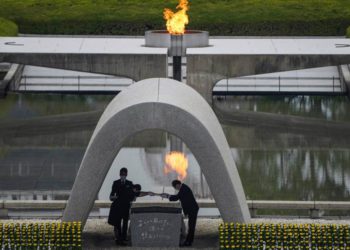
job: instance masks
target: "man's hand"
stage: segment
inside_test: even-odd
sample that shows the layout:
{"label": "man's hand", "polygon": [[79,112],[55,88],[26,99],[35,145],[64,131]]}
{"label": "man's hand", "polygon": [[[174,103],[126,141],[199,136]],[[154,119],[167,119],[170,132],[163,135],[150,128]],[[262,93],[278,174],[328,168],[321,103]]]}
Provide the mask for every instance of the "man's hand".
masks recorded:
{"label": "man's hand", "polygon": [[117,200],[118,196],[110,196],[110,200],[113,201]]}
{"label": "man's hand", "polygon": [[166,193],[163,193],[159,195],[163,198],[169,198],[170,196],[170,195]]}

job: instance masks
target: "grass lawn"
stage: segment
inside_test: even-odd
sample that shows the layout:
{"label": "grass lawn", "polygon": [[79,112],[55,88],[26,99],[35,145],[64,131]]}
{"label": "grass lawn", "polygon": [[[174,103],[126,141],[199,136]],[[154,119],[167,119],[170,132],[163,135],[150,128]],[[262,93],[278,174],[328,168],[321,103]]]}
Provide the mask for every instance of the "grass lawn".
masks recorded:
{"label": "grass lawn", "polygon": [[[188,28],[209,30],[212,35],[345,35],[346,29],[350,24],[350,0],[190,0],[190,23]],[[0,0],[0,16],[15,21],[19,26],[20,33],[63,34],[135,34],[142,35],[146,29],[164,29],[165,25],[162,16],[162,12],[165,7],[175,8],[178,0],[48,0],[23,0],[19,1],[7,0]]]}
{"label": "grass lawn", "polygon": [[18,29],[17,25],[13,22],[0,17],[0,36],[17,36],[18,30]]}

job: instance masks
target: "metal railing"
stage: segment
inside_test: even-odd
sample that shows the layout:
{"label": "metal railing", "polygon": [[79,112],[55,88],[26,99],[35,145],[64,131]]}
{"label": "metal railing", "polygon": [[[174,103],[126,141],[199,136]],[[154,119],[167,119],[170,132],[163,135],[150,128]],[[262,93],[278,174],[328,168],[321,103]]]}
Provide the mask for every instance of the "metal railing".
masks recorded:
{"label": "metal railing", "polygon": [[[291,92],[290,88],[296,88],[298,92],[314,92],[316,91],[332,93],[345,93],[346,91],[342,86],[340,77],[280,77],[282,76],[274,77],[258,77],[249,76],[245,77],[241,77],[226,79],[225,84],[216,84],[213,91],[228,92],[242,91],[251,92],[264,92],[263,88],[270,88],[267,92],[278,92],[280,93]],[[27,91],[29,87],[35,86],[46,87],[57,87],[64,91],[64,87],[69,87],[65,90],[81,92],[88,87],[92,88],[102,87],[97,91],[103,91],[106,87],[124,88],[135,82],[131,79],[113,76],[57,76],[53,75],[49,76],[23,75],[20,86],[23,86],[24,90]],[[296,80],[328,82],[328,85],[322,84],[308,84],[290,83],[290,81],[296,81]],[[30,79],[54,79],[61,82],[45,83],[31,83]],[[236,83],[231,81],[254,81],[254,83]],[[95,80],[98,82],[92,83],[81,82],[85,80]],[[256,83],[260,81],[272,81],[267,84]],[[116,81],[116,83],[110,83],[111,80]],[[67,82],[67,80],[73,80],[73,82]],[[244,90],[239,90],[239,88],[244,88]],[[119,82],[123,80],[123,84]],[[313,90],[309,90],[307,89],[313,88]]]}
{"label": "metal railing", "polygon": [[[264,87],[269,92],[294,92],[289,88],[294,88],[300,92],[315,92],[317,91],[334,93],[345,92],[341,83],[341,78],[333,76],[331,77],[280,77],[282,76],[274,77],[252,77],[249,76],[245,77],[229,78],[225,79],[225,83],[217,83],[214,88],[214,91],[218,91],[235,92],[235,87],[238,92],[246,91],[247,92],[264,92]],[[330,84],[319,84],[321,83],[314,84],[306,83],[307,81],[311,81],[326,82]],[[291,83],[291,81],[305,81],[306,84],[295,83]],[[257,83],[260,81],[269,81],[269,84]],[[254,83],[241,83],[245,81],[254,81]],[[239,90],[239,88],[246,88],[243,90]],[[307,89],[313,88],[313,90],[309,90]],[[239,81],[239,84],[234,82]],[[220,87],[224,90],[219,90]]]}
{"label": "metal railing", "polygon": [[[34,86],[49,87],[60,87],[62,91],[66,87],[76,87],[75,89],[73,88],[65,89],[71,91],[84,91],[83,87],[101,87],[100,91],[104,90],[101,88],[111,87],[115,87],[116,89],[120,88],[124,88],[134,83],[134,80],[127,78],[118,77],[114,76],[75,76],[57,76],[53,75],[49,76],[38,75],[40,76],[32,75],[22,75],[21,84],[18,86],[17,91],[22,85],[26,92],[30,87]],[[46,83],[33,83],[29,81],[32,79],[44,79],[55,80],[58,82]],[[89,83],[81,82],[85,80],[96,80],[96,82]],[[71,82],[67,82],[67,80],[72,80]],[[111,83],[111,81],[116,81],[115,83]]]}

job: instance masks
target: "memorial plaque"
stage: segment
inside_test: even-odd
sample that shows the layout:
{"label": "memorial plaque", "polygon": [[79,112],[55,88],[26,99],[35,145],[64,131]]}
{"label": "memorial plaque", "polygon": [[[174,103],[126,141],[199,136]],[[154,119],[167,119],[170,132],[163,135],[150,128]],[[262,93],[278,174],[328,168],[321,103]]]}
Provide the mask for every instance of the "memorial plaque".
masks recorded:
{"label": "memorial plaque", "polygon": [[140,207],[138,208],[132,208],[131,211],[130,223],[131,231],[131,238],[132,246],[141,247],[178,247],[180,242],[180,237],[182,222],[182,212],[181,208],[167,207]]}

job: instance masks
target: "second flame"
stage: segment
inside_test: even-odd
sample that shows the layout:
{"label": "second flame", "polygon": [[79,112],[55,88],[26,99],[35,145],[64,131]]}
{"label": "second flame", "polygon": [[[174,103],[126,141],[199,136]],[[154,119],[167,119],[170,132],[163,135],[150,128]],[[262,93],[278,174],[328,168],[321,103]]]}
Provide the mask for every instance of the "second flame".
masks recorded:
{"label": "second flame", "polygon": [[176,151],[172,151],[168,153],[167,153],[165,157],[165,160],[164,173],[167,174],[174,171],[178,174],[178,178],[181,182],[182,181],[186,178],[187,174],[188,164],[188,160],[186,156],[181,152]]}

